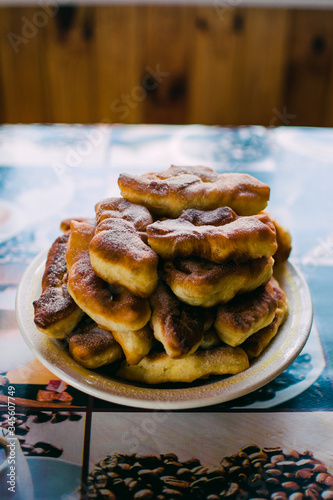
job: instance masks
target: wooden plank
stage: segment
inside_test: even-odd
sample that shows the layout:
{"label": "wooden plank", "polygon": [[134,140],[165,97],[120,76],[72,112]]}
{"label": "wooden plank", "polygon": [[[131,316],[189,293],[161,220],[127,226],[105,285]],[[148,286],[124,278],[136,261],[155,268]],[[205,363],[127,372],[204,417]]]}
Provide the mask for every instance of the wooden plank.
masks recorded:
{"label": "wooden plank", "polygon": [[95,11],[95,24],[96,22],[94,56],[96,60],[96,92],[94,96],[94,102],[97,112],[95,119],[101,121],[127,123],[137,123],[141,121],[141,92],[136,88],[140,86],[140,75],[142,44],[139,27],[143,22],[143,8],[132,6],[125,7],[121,6],[98,6]]}
{"label": "wooden plank", "polygon": [[211,124],[233,124],[236,120],[237,111],[231,97],[235,83],[235,63],[243,37],[242,25],[234,29],[233,23],[234,17],[234,9],[223,7],[217,9],[210,7],[197,7],[194,20],[195,28],[193,43],[193,51],[190,63],[190,77],[188,122]]}
{"label": "wooden plank", "polygon": [[2,8],[0,30],[1,34],[0,43],[1,77],[3,116],[3,121],[27,123],[44,121],[44,102],[45,98],[42,72],[40,70],[40,55],[41,51],[40,34],[43,29],[42,25],[48,18],[39,15],[41,9],[26,7],[22,8]]}
{"label": "wooden plank", "polygon": [[259,123],[268,125],[273,117],[273,109],[280,106],[283,83],[283,67],[287,49],[288,29],[288,14],[286,10],[238,9],[221,5],[218,9],[202,8],[197,10],[195,45],[192,77],[193,81],[191,97],[192,121],[210,124],[237,125]]}
{"label": "wooden plank", "polygon": [[45,102],[48,120],[53,122],[80,123],[89,123],[94,121],[95,115],[97,86],[95,78],[96,70],[96,63],[94,49],[94,21],[93,17],[94,9],[90,7],[82,7],[62,6],[43,31],[43,39],[44,55],[42,63],[45,71],[47,97]]}
{"label": "wooden plank", "polygon": [[297,115],[293,121],[293,125],[301,125],[322,126],[329,123],[329,115],[327,115],[327,106],[330,90],[330,79],[332,70],[333,38],[333,12],[329,11],[324,12],[310,11],[294,11],[293,26],[290,47],[290,54],[286,84],[286,93],[285,98],[288,108]]}
{"label": "wooden plank", "polygon": [[142,65],[140,69],[142,80],[146,82],[147,97],[143,102],[143,121],[150,123],[183,123],[187,121],[188,96],[188,88],[190,84],[188,69],[193,33],[193,19],[194,9],[179,6],[163,7],[150,6],[146,8],[145,23],[143,28],[144,52]]}
{"label": "wooden plank", "polygon": [[238,13],[244,17],[244,35],[236,62],[236,86],[232,96],[234,105],[237,110],[236,124],[282,125],[281,118],[285,112],[283,98],[285,71],[285,62],[288,55],[288,46],[290,26],[290,12],[282,9],[242,9]]}

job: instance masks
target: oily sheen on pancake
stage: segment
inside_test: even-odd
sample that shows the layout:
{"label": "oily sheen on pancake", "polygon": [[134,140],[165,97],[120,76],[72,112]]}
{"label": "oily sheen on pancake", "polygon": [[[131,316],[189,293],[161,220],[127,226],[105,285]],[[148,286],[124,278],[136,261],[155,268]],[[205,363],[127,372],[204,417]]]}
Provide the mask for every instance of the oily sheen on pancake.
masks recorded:
{"label": "oily sheen on pancake", "polygon": [[184,167],[172,166],[168,170],[161,172],[148,173],[140,176],[127,174],[121,174],[118,179],[119,188],[123,197],[135,203],[144,205],[152,212],[163,217],[178,217],[184,209],[193,208],[204,210],[209,210],[224,206],[230,206],[238,215],[250,215],[255,214],[266,207],[271,192],[267,185],[247,174],[235,173],[227,173],[219,174],[210,168],[202,166]]}
{"label": "oily sheen on pancake", "polygon": [[58,338],[64,338],[70,333],[83,316],[82,312],[68,292],[67,287],[67,275],[66,256],[69,234],[68,232],[56,239],[49,250],[42,280],[42,293],[38,300],[33,301],[34,311],[34,322],[39,330],[51,337]]}
{"label": "oily sheen on pancake", "polygon": [[271,278],[273,270],[274,260],[272,257],[266,258],[264,257],[260,259],[255,259],[244,262],[236,262],[232,261],[225,264],[217,264],[201,259],[176,259],[165,262],[163,269],[163,277],[177,297],[184,302],[193,306],[212,307],[218,304],[227,302],[232,299],[235,295],[251,291],[264,284]]}
{"label": "oily sheen on pancake", "polygon": [[275,227],[267,214],[260,214],[255,216],[242,217],[222,226],[203,225],[195,226],[191,222],[178,219],[168,219],[161,221],[157,221],[147,227],[149,245],[163,258],[169,260],[178,257],[197,257],[217,263],[221,263],[231,260],[240,260],[244,261],[263,257],[267,258],[274,254],[277,248]]}

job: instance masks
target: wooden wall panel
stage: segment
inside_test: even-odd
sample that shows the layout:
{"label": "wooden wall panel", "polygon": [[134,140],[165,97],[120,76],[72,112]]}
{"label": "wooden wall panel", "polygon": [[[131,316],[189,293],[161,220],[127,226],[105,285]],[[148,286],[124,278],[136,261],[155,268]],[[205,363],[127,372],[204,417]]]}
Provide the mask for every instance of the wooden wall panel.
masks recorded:
{"label": "wooden wall panel", "polygon": [[143,47],[143,58],[141,72],[143,78],[153,74],[148,81],[152,88],[147,94],[147,98],[144,102],[142,119],[146,122],[157,122],[186,123],[188,119],[188,90],[190,83],[188,74],[193,35],[193,10],[182,6],[178,7],[162,7],[150,6],[145,9],[144,21],[141,31],[141,39]]}
{"label": "wooden wall panel", "polygon": [[95,121],[130,123],[140,122],[142,113],[141,96],[140,91],[136,88],[141,85],[140,78],[143,52],[139,29],[144,22],[142,8],[133,6],[127,8],[116,6],[111,9],[107,7],[101,7],[95,8],[95,29],[94,34],[95,42],[96,74],[91,76],[96,79],[97,92],[92,96],[95,108]]}
{"label": "wooden wall panel", "polygon": [[0,42],[1,86],[4,121],[13,123],[18,122],[27,123],[39,120],[43,122],[46,118],[44,111],[45,95],[45,84],[40,67],[40,59],[42,48],[40,41],[40,28],[34,24],[34,18],[37,24],[42,24],[44,18],[34,17],[37,11],[33,8],[19,8],[13,9],[1,9],[0,22],[1,35]]}
{"label": "wooden wall panel", "polygon": [[195,30],[191,60],[189,96],[190,101],[188,118],[190,122],[201,122],[209,124],[228,123],[235,123],[237,111],[233,96],[238,83],[236,79],[236,63],[243,42],[244,32],[234,25],[235,17],[233,9],[227,9],[221,18],[213,7],[200,7],[196,9],[195,22]]}
{"label": "wooden wall panel", "polygon": [[291,124],[296,125],[308,124],[315,126],[327,125],[327,109],[330,90],[333,56],[333,12],[305,11],[294,11],[292,35],[288,63],[288,72],[286,80],[286,104],[289,111],[296,115]]}
{"label": "wooden wall panel", "polygon": [[[249,8],[236,7],[233,3],[222,6],[217,2],[209,7],[187,6],[120,5],[116,6],[38,6],[34,8],[12,7],[0,8],[0,122],[47,122],[90,123],[102,121],[124,123],[195,123],[229,125],[255,124],[333,126],[333,11]],[[8,40],[8,33],[16,35]]]}
{"label": "wooden wall panel", "polygon": [[287,43],[289,35],[289,10],[241,9],[224,8],[223,17],[211,8],[198,8],[196,18],[196,27],[193,69],[191,76],[191,92],[190,121],[202,121],[213,124],[244,124],[257,123],[269,125],[274,117],[274,110],[281,107],[285,58],[287,53]]}
{"label": "wooden wall panel", "polygon": [[290,11],[279,9],[267,9],[247,10],[242,9],[240,14],[244,20],[244,38],[242,46],[238,54],[236,74],[237,88],[237,93],[233,95],[233,100],[237,105],[237,112],[236,119],[237,123],[250,124],[262,124],[266,125],[275,124],[276,113],[280,113],[283,108],[283,97],[285,70],[285,62],[288,56],[288,45],[290,25]]}
{"label": "wooden wall panel", "polygon": [[45,74],[47,99],[46,105],[48,121],[73,123],[77,122],[88,123],[94,120],[94,97],[97,93],[97,85],[94,77],[97,69],[93,41],[93,35],[94,23],[93,16],[94,10],[90,7],[65,7],[60,7],[57,14],[41,32],[41,42],[44,48],[41,64],[41,71]]}

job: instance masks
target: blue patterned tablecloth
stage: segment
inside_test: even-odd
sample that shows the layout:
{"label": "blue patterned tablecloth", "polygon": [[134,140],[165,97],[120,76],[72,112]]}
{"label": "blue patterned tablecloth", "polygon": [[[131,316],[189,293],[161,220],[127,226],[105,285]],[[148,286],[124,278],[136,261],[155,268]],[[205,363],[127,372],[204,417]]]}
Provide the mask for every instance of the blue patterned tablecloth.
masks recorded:
{"label": "blue patterned tablecloth", "polygon": [[[260,127],[225,128],[194,125],[188,126],[138,125],[100,126],[58,125],[47,126],[31,125],[0,126],[0,372],[4,375],[31,362],[33,356],[23,342],[17,329],[14,310],[16,289],[24,270],[35,255],[49,246],[59,233],[59,223],[63,218],[93,215],[95,202],[104,197],[118,194],[117,178],[120,172],[143,173],[149,171],[167,169],[171,164],[184,165],[208,165],[219,172],[236,171],[250,173],[271,186],[271,197],[268,208],[269,212],[290,230],[293,237],[292,261],[301,269],[309,285],[313,301],[315,324],[305,348],[292,365],[274,381],[252,394],[224,405],[218,405],[218,409],[261,408],[277,407],[298,410],[331,410],[333,406],[333,336],[332,332],[333,250],[333,129],[283,127],[268,129]],[[14,338],[16,343],[15,353],[7,356]],[[95,400],[96,408],[104,403]]]}

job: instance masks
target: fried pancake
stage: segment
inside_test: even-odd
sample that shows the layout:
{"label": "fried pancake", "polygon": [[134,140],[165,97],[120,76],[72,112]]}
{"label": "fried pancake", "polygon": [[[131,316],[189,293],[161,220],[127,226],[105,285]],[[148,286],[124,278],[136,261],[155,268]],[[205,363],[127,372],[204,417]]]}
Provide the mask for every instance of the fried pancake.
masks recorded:
{"label": "fried pancake", "polygon": [[93,369],[109,364],[110,364],[123,357],[123,352],[121,348],[110,331],[100,329],[95,322],[84,323],[80,323],[74,332],[69,336],[68,341],[69,352],[75,361],[86,368]]}
{"label": "fried pancake", "polygon": [[175,359],[170,357],[164,352],[152,352],[136,365],[132,366],[125,362],[121,366],[116,375],[121,378],[137,382],[149,384],[154,384],[182,382],[190,383],[199,378],[206,377],[213,374],[220,375],[235,374],[247,369],[249,366],[249,360],[244,350],[240,347],[232,347],[223,345],[209,350],[198,350],[194,353],[181,359]]}
{"label": "fried pancake", "polygon": [[163,345],[167,355],[173,358],[178,358],[192,353],[198,348],[202,341],[204,332],[211,324],[210,318],[210,314],[199,308],[195,308],[181,302],[163,282],[159,280],[157,288],[150,301],[152,309],[151,324],[155,338],[160,341]]}
{"label": "fried pancake", "polygon": [[123,198],[115,197],[111,198],[107,198],[102,200],[95,205],[96,219],[97,225],[105,219],[114,218],[120,218],[132,223],[137,231],[144,232],[147,226],[153,222],[153,219],[148,209],[143,206],[135,204]]}
{"label": "fried pancake", "polygon": [[60,228],[63,232],[66,232],[70,230],[70,226],[71,220],[74,220],[78,222],[84,222],[90,225],[95,226],[96,226],[96,221],[95,219],[80,217],[76,217],[78,218],[68,218],[61,221]]}
{"label": "fried pancake", "polygon": [[134,331],[122,332],[114,331],[113,334],[117,339],[120,345],[121,344],[128,364],[133,365],[138,363],[149,353],[153,346],[154,342],[153,332],[148,324],[139,330]]}
{"label": "fried pancake", "polygon": [[238,216],[231,208],[227,206],[223,206],[213,210],[199,210],[194,208],[190,209],[184,210],[178,218],[178,220],[185,221],[189,222],[195,226],[211,225],[214,226],[222,226],[231,222],[232,222],[238,218]]}
{"label": "fried pancake", "polygon": [[271,278],[273,270],[274,259],[272,257],[264,258],[251,260],[244,262],[229,262],[225,264],[217,264],[200,259],[177,259],[165,262],[163,270],[163,277],[174,293],[181,301],[194,306],[208,307],[212,307],[218,304],[228,302],[236,295],[242,293],[251,291],[264,284]]}
{"label": "fried pancake", "polygon": [[126,286],[132,293],[140,297],[149,297],[153,292],[157,284],[157,272],[158,256],[148,245],[143,242],[138,232],[131,222],[118,218],[109,218],[101,221],[97,226],[95,234],[91,241],[89,251],[91,264],[96,274],[104,280],[111,284]]}
{"label": "fried pancake", "polygon": [[51,337],[58,338],[63,338],[67,336],[81,319],[84,314],[69,294],[67,288],[67,273],[66,256],[69,234],[69,232],[57,238],[49,250],[42,280],[42,292],[40,298],[33,302],[34,310],[34,322],[39,330]]}
{"label": "fried pancake", "polygon": [[275,253],[277,248],[275,228],[269,216],[265,214],[253,215],[255,216],[239,217],[230,223],[220,226],[205,225],[195,226],[191,222],[178,219],[168,219],[161,221],[157,221],[147,227],[149,245],[163,258],[169,260],[178,257],[197,257],[217,263],[221,263],[231,260],[239,260],[244,261],[264,257],[268,258]]}
{"label": "fried pancake", "polygon": [[258,288],[250,293],[239,295],[229,302],[217,308],[217,314],[214,325],[216,330],[222,341],[229,345],[234,346],[240,345],[250,336],[261,329],[267,326],[273,321],[278,304],[277,303],[275,288],[279,286],[273,277],[267,284]]}
{"label": "fried pancake", "polygon": [[205,349],[203,350],[211,349],[220,345],[221,345],[222,342],[218,335],[216,331],[212,326],[211,328],[204,332],[203,339],[200,345],[200,349]]}
{"label": "fried pancake", "polygon": [[[112,287],[96,275],[91,266],[89,254],[89,245],[96,229],[86,223],[72,222],[67,254],[68,278],[68,291],[80,308],[102,328],[116,332],[136,331],[144,327],[149,320],[151,312],[148,300],[137,297],[124,287]],[[119,340],[114,332],[115,340]]]}
{"label": "fried pancake", "polygon": [[140,175],[121,174],[118,179],[118,183],[122,196],[131,201],[146,206],[152,213],[162,216],[175,218],[179,216],[184,209],[195,208],[205,210],[209,210],[228,205],[240,215],[253,215],[264,209],[269,198],[270,190],[268,186],[248,174],[232,173],[219,174],[207,167],[201,166],[190,167],[186,166],[182,167],[172,166],[167,171],[151,173]]}
{"label": "fried pancake", "polygon": [[274,292],[277,303],[277,307],[273,321],[269,325],[250,336],[242,345],[242,346],[248,355],[250,359],[256,358],[261,354],[278,332],[279,328],[287,318],[289,309],[286,295],[275,280],[274,287]]}
{"label": "fried pancake", "polygon": [[289,257],[292,248],[291,243],[292,239],[289,231],[274,219],[272,219],[276,230],[276,234],[277,242],[278,247],[276,253],[274,254],[274,258],[276,265],[286,262]]}

